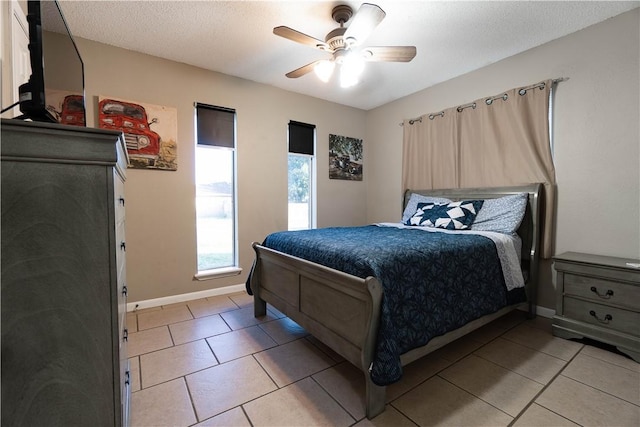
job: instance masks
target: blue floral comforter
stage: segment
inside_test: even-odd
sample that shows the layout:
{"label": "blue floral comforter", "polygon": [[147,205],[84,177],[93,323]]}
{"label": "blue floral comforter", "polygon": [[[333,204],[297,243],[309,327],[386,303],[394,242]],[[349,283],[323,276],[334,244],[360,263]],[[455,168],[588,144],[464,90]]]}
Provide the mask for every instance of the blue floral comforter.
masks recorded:
{"label": "blue floral comforter", "polygon": [[507,305],[524,301],[525,295],[523,286],[507,290],[495,242],[485,236],[466,233],[449,233],[427,232],[411,228],[382,227],[370,225],[359,227],[340,227],[272,233],[265,239],[264,246],[363,278],[374,275],[380,282],[383,289],[380,323],[374,360],[371,371],[371,380],[378,385],[387,385],[400,379],[402,375],[400,355],[412,349],[426,344],[431,338],[442,335],[484,315],[492,313]]}

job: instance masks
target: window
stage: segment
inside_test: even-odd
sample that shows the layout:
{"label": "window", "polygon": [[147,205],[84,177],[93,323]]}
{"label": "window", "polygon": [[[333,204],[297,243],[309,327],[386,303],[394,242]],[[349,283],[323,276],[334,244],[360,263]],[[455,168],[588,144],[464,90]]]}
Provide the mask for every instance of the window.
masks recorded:
{"label": "window", "polygon": [[233,269],[237,268],[236,217],[236,193],[235,172],[236,168],[235,131],[235,110],[196,103],[196,147],[195,151],[196,169],[195,179],[196,189],[197,267],[198,274],[221,269]]}
{"label": "window", "polygon": [[290,121],[288,129],[289,148],[288,163],[288,230],[294,230],[315,228],[315,125]]}

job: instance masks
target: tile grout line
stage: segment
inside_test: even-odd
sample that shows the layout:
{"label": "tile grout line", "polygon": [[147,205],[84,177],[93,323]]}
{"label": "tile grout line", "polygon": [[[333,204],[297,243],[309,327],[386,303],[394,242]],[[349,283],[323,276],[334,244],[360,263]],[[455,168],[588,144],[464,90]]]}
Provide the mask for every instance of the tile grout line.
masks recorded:
{"label": "tile grout line", "polygon": [[[328,395],[330,399],[334,401],[340,408],[355,421],[349,425],[351,426],[357,423],[362,420],[358,419],[349,411],[327,390],[312,376],[322,372],[324,372],[336,366],[335,364],[315,373],[303,378],[304,379],[309,378],[313,382],[324,392]],[[366,418],[366,414],[365,416],[364,418]]]}
{"label": "tile grout line", "polygon": [[[508,426],[512,426],[526,411],[530,407],[534,404],[536,400],[564,370],[569,364],[581,351],[584,346],[584,344],[572,357],[569,361],[565,361],[565,365],[551,378],[547,384],[542,384],[543,388],[538,392],[512,420]],[[526,327],[534,329],[539,329],[534,326],[526,325],[526,321],[530,321],[533,319],[526,319],[514,325],[471,353],[469,354],[474,354],[479,350],[497,339],[501,338],[512,343],[546,355],[564,361],[564,360],[550,354],[517,342],[510,339],[504,335],[516,328],[523,325]],[[523,377],[539,384],[538,382],[514,371],[482,357],[478,355],[475,355],[486,361]],[[559,414],[557,414],[563,418],[568,419]],[[438,374],[443,371],[442,370],[438,372]],[[489,402],[485,402],[492,406]],[[476,396],[483,401],[480,397]]]}
{"label": "tile grout line", "polygon": [[[547,384],[539,381],[524,374],[515,371],[507,366],[503,366],[503,365],[495,361],[493,361],[480,354],[477,354],[477,351],[484,347],[484,345],[473,352],[472,354],[481,359],[514,373],[543,386]],[[558,360],[566,364],[568,362],[564,360],[554,356],[550,355],[515,342],[509,340],[505,340],[515,345],[520,346],[527,349],[532,351]],[[497,337],[490,342],[492,342],[502,337]],[[552,381],[555,377],[555,376],[548,381]],[[564,365],[561,370],[564,369]]]}
{"label": "tile grout line", "polygon": [[559,416],[572,422],[572,423],[579,424],[574,421],[536,402],[536,401],[555,381],[565,370],[569,365],[581,352],[584,347],[584,343],[570,359],[565,364],[553,377],[530,401],[520,412],[509,426],[512,426],[526,411],[530,407],[534,404],[536,404],[554,413]]}
{"label": "tile grout line", "polygon": [[[258,351],[257,353],[253,353],[249,356],[253,359],[269,378],[273,383],[276,387],[276,390],[273,391],[276,391],[281,389],[281,388],[277,383],[275,380],[269,373],[266,369],[255,356],[255,354],[259,353]],[[270,392],[266,394],[270,394],[272,392]],[[276,347],[271,347],[274,348]]]}
{"label": "tile grout line", "polygon": [[[524,319],[508,327],[498,335],[483,343],[481,341],[473,340],[482,344],[479,347],[466,354],[454,361],[443,359],[444,360],[451,363],[436,372],[428,378],[398,396],[391,402],[388,403],[395,408],[400,414],[414,422],[409,416],[396,407],[393,403],[405,395],[436,376],[464,392],[479,399],[499,411],[514,419],[512,421],[509,425],[516,419],[506,412],[472,393],[453,383],[440,375],[445,370],[465,359],[475,354],[479,350],[493,342],[511,330],[525,323],[528,319]],[[514,373],[532,381],[537,382],[521,375],[507,368],[487,360],[487,362],[492,363],[510,372]],[[532,403],[530,401],[527,407]]]}
{"label": "tile grout line", "polygon": [[200,420],[198,415],[190,388],[188,383],[186,379],[186,375],[181,377],[184,382],[189,398],[189,399],[194,416],[196,420],[196,423],[191,425],[195,425],[199,423],[204,421],[205,420]]}
{"label": "tile grout line", "polygon": [[[452,382],[446,378],[442,377],[440,374],[444,369],[439,371],[435,376],[457,388],[465,393],[470,395],[476,398],[511,418],[514,419],[516,418],[506,412],[502,409],[497,407],[493,404],[487,401],[473,393]],[[470,353],[456,362],[457,363],[463,360],[468,358],[474,354]],[[509,425],[514,421],[512,421]],[[513,371],[508,371],[511,372]]]}
{"label": "tile grout line", "polygon": [[[222,333],[199,339],[155,350],[130,357],[132,358],[137,357],[141,360],[141,356],[156,353],[180,346],[191,344],[200,341],[204,341],[212,353],[218,364],[199,369],[184,375],[182,377],[200,372],[218,366],[250,356],[266,351],[266,350],[290,343],[297,340],[304,339],[304,337],[297,338],[294,340],[281,344],[277,343],[274,339],[265,332],[275,344],[275,346],[228,360],[224,362],[221,362],[215,352],[208,343],[207,338],[210,338],[230,333],[241,331],[259,325],[250,325],[252,326],[244,327],[239,329],[227,331]],[[164,384],[177,379],[182,378],[178,376],[144,388],[145,390],[158,385]],[[279,389],[284,387],[279,387],[255,357],[254,359]],[[163,325],[162,327],[166,327],[170,330],[169,325]],[[141,382],[142,384],[142,375],[140,374]],[[140,363],[140,371],[141,369],[141,362]],[[143,388],[141,385],[141,391]]]}
{"label": "tile grout line", "polygon": [[[536,348],[532,347],[525,343],[516,341],[507,337],[502,336],[503,338],[504,339],[513,343],[521,345],[525,347],[556,358],[561,360],[565,360],[559,357],[549,353]],[[540,328],[532,327],[534,326],[524,325],[528,328],[537,330],[541,330]],[[552,337],[556,337],[554,336],[552,335]]]}
{"label": "tile grout line", "polygon": [[[399,399],[394,399],[394,401],[393,402],[389,402],[388,405],[390,406],[400,414],[407,419],[416,426],[420,427],[420,424],[416,421],[409,415],[404,413],[401,409],[394,405],[393,403],[394,402],[398,400]],[[434,376],[437,375],[436,373]],[[433,375],[432,377],[429,378],[433,378]]]}
{"label": "tile grout line", "polygon": [[203,339],[208,347],[212,353],[217,363],[218,364],[213,366],[218,366],[222,364],[219,359],[214,350],[209,342],[207,338],[203,338]]}
{"label": "tile grout line", "polygon": [[563,375],[563,377],[576,382],[592,389],[596,390],[613,398],[630,404],[632,405],[640,408],[640,405],[637,403],[631,402],[623,398],[601,389],[593,385],[584,382],[569,376]]}
{"label": "tile grout line", "polygon": [[242,404],[238,406],[244,415],[246,419],[249,423],[251,427],[254,427],[254,424],[250,418],[244,407],[244,404]]}
{"label": "tile grout line", "polygon": [[[440,357],[441,360],[448,362],[448,364],[435,372],[430,376],[404,392],[397,396],[394,400],[388,403],[391,404],[418,387],[425,383],[432,378],[436,376],[443,378],[438,375],[445,370],[472,354],[499,338],[511,330],[527,321],[527,319],[524,319],[511,326],[508,327],[498,335],[490,339],[486,342],[482,344],[482,341],[475,340],[471,338],[472,340],[480,343],[481,345],[477,348],[457,359],[453,361],[445,358]],[[472,333],[473,331],[468,334],[461,337],[459,339],[466,337]],[[399,409],[394,406],[394,408],[404,415]],[[434,353],[435,352],[428,353],[425,357]]]}
{"label": "tile grout line", "polygon": [[[636,373],[640,375],[640,371],[637,371],[607,360],[598,357],[583,353],[582,356],[588,357],[592,359],[596,360],[601,363],[605,363],[612,366],[622,369],[623,369],[632,373]],[[582,352],[582,348],[580,352],[581,354]],[[632,359],[628,359],[632,361],[634,360]],[[638,362],[633,361],[637,364]],[[605,350],[603,351],[607,351],[609,350]],[[587,346],[586,344],[585,347]]]}
{"label": "tile grout line", "polygon": [[[249,416],[246,412],[244,405],[253,402],[278,391],[282,390],[287,387],[300,382],[309,377],[304,377],[298,380],[288,384],[280,388],[271,377],[269,377],[273,382],[276,388],[276,389],[251,399],[225,411],[215,415],[207,419],[215,417],[223,413],[231,410],[237,408],[241,408],[247,419],[252,426],[254,426]],[[258,362],[261,368],[263,367]],[[268,377],[268,372],[267,375]]]}

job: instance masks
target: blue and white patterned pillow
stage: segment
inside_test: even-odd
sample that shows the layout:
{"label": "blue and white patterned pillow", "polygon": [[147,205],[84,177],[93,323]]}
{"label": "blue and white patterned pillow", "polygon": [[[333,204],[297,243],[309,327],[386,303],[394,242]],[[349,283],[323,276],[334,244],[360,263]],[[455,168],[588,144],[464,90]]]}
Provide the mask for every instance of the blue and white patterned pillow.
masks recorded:
{"label": "blue and white patterned pillow", "polygon": [[402,220],[401,221],[406,224],[407,222],[413,215],[416,212],[418,203],[448,203],[452,201],[452,200],[443,197],[429,196],[423,195],[416,193],[412,193],[408,202],[403,212]]}
{"label": "blue and white patterned pillow", "polygon": [[526,212],[528,200],[528,193],[518,193],[520,194],[505,196],[494,199],[486,199],[481,209],[471,227],[472,230],[481,231],[491,231],[509,234],[515,233],[519,227]]}
{"label": "blue and white patterned pillow", "polygon": [[444,203],[418,203],[416,213],[404,224],[409,225],[424,226],[454,230],[461,230],[468,229],[475,219],[483,204],[483,200],[465,200],[463,201]]}

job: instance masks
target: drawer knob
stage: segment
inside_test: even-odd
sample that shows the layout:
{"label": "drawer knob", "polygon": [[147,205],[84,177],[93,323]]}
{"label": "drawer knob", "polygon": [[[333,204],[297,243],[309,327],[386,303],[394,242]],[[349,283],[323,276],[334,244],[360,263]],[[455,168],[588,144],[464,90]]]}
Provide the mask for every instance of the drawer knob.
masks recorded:
{"label": "drawer knob", "polygon": [[124,251],[126,251],[126,246],[125,242],[121,242],[120,245],[120,249]]}
{"label": "drawer knob", "polygon": [[612,316],[610,314],[606,314],[604,318],[604,319],[599,318],[597,314],[594,310],[592,310],[588,313],[593,317],[599,322],[604,324],[608,324],[612,320]]}
{"label": "drawer knob", "polygon": [[128,330],[126,329],[123,330],[123,335],[122,337],[123,341],[128,341]]}
{"label": "drawer knob", "polygon": [[124,207],[125,205],[125,201],[124,197],[119,197],[119,203],[122,204],[120,205]]}
{"label": "drawer knob", "polygon": [[599,297],[603,299],[607,299],[611,298],[614,294],[615,293],[611,290],[607,290],[606,293],[602,294],[601,294],[595,286],[593,286],[589,289],[593,292]]}
{"label": "drawer knob", "polygon": [[127,286],[125,286],[127,285],[123,286],[122,291],[122,296],[126,297],[128,293]]}

